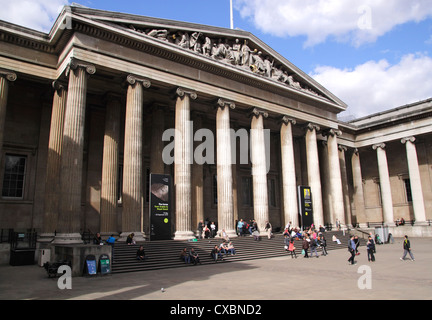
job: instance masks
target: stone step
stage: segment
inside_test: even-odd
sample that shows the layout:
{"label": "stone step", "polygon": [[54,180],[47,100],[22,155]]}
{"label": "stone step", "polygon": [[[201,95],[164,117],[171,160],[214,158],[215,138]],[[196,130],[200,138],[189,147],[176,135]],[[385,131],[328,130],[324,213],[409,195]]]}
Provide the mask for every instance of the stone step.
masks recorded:
{"label": "stone step", "polygon": [[[180,260],[180,254],[184,247],[188,249],[193,248],[199,255],[201,264],[206,264],[215,263],[211,257],[210,253],[214,246],[221,243],[222,239],[213,238],[215,239],[203,239],[195,242],[167,240],[165,241],[151,241],[130,245],[123,243],[117,243],[114,248],[112,267],[112,273],[130,272],[171,268],[186,267],[191,265],[186,264]],[[254,259],[262,259],[276,257],[290,256],[290,254],[284,250],[284,238],[282,234],[275,234],[273,238],[261,237],[261,241],[254,241],[253,237],[248,236],[233,238],[232,241],[236,250],[236,255],[224,255],[224,260],[216,263],[224,263],[238,261],[244,261]],[[343,236],[341,232],[326,232],[327,247],[327,251],[339,249],[346,249],[349,237],[349,235]],[[143,245],[146,253],[146,261],[140,261],[136,259],[136,252],[141,244]],[[301,256],[302,244],[301,240],[295,240],[296,254]],[[336,234],[342,244],[338,245],[331,240],[333,234]],[[317,248],[318,254],[321,254],[322,248]]]}

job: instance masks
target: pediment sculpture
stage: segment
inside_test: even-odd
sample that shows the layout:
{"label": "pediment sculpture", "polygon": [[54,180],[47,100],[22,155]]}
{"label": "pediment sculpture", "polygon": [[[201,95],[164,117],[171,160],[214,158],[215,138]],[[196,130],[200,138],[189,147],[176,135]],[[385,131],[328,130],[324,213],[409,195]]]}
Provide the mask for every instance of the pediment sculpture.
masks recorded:
{"label": "pediment sculpture", "polygon": [[249,71],[253,73],[287,85],[292,88],[318,96],[324,97],[305,85],[295,79],[293,74],[289,74],[287,69],[282,66],[276,67],[274,59],[267,55],[265,55],[257,49],[250,49],[247,38],[242,41],[239,39],[232,40],[225,38],[214,39],[207,36],[201,32],[187,32],[181,31],[171,32],[165,29],[148,29],[144,30],[136,28],[132,24],[127,27],[139,33],[167,42],[174,44],[184,49],[189,50],[215,60]]}

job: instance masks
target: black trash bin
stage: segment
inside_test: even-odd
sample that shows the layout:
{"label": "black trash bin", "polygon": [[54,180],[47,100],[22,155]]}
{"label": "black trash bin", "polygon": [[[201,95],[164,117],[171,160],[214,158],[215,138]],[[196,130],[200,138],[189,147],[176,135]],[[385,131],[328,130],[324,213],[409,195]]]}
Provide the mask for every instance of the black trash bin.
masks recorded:
{"label": "black trash bin", "polygon": [[23,248],[14,248],[16,249],[11,249],[10,254],[10,265],[15,266],[30,265],[35,264],[35,249]]}

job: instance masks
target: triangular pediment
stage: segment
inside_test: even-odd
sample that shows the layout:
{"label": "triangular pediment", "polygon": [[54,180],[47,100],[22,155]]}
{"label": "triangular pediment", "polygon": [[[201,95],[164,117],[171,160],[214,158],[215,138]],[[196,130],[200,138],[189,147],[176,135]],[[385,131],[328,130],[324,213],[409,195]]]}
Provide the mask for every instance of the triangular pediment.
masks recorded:
{"label": "triangular pediment", "polygon": [[144,40],[153,40],[158,42],[162,45],[173,47],[178,51],[183,51],[188,54],[194,54],[201,59],[207,59],[212,63],[219,63],[263,80],[269,81],[300,93],[328,101],[342,109],[346,109],[346,104],[339,99],[313,79],[252,34],[243,30],[222,28],[190,23],[107,11],[78,7],[70,7],[73,13],[94,21],[140,37]]}

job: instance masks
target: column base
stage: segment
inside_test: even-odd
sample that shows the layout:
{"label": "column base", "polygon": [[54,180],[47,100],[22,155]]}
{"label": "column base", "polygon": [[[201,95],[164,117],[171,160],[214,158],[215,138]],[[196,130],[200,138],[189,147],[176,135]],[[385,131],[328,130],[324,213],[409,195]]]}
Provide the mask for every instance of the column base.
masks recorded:
{"label": "column base", "polygon": [[[238,236],[235,230],[234,229],[232,230],[225,230],[225,231],[227,235],[230,239],[233,238],[239,237]],[[218,235],[220,238],[224,238],[222,236],[222,231],[218,231]]]}
{"label": "column base", "polygon": [[55,233],[41,233],[37,241],[43,243],[51,243],[55,238]]}
{"label": "column base", "polygon": [[57,244],[82,244],[83,242],[81,235],[82,234],[76,233],[57,233],[52,243]]}
{"label": "column base", "polygon": [[185,240],[194,239],[196,238],[193,232],[191,231],[176,231],[174,235],[174,240]]}
{"label": "column base", "polygon": [[112,234],[116,239],[119,238],[119,233],[117,232],[100,232],[101,238],[104,240],[108,239]]}
{"label": "column base", "polygon": [[122,242],[122,241],[126,242],[128,236],[132,233],[134,233],[134,235],[133,240],[136,242],[142,242],[146,241],[145,234],[139,231],[131,231],[129,232],[122,232],[119,237],[118,242]]}

